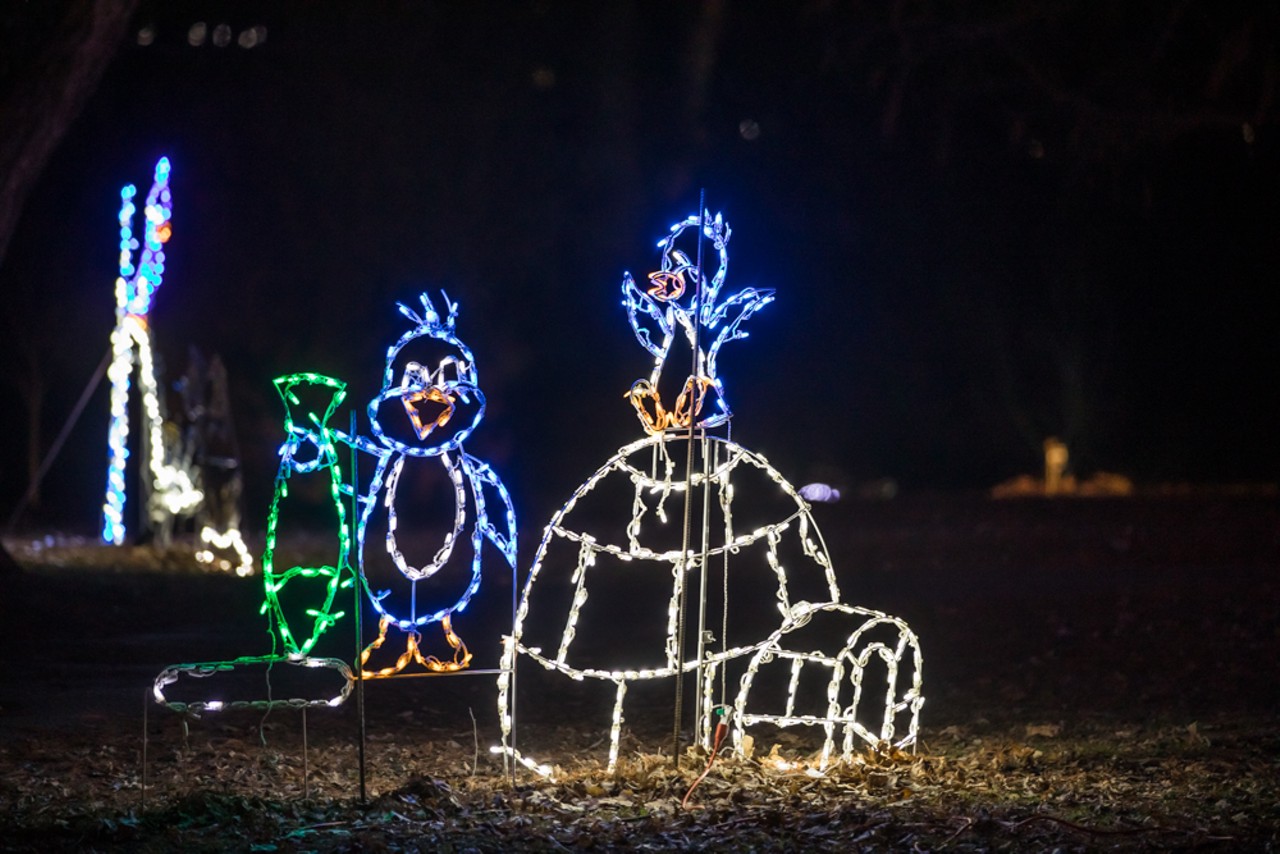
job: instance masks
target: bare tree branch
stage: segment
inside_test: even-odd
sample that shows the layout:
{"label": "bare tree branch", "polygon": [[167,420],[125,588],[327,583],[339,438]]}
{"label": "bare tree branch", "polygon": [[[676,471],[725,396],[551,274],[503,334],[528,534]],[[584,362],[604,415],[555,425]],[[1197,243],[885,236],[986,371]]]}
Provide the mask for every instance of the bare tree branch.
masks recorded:
{"label": "bare tree branch", "polygon": [[139,0],[74,0],[68,4],[63,20],[43,51],[27,66],[16,71],[0,107],[0,196],[0,260],[1,264],[25,203],[53,152],[94,91],[122,42]]}

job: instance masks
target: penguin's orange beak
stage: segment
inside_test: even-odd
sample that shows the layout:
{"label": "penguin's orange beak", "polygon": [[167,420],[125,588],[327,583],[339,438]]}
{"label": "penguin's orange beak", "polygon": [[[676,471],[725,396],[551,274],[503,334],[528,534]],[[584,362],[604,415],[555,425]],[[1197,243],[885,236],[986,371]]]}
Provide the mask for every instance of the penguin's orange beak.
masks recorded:
{"label": "penguin's orange beak", "polygon": [[445,426],[451,418],[455,409],[454,397],[435,386],[409,391],[400,397],[419,440],[425,440],[434,429]]}
{"label": "penguin's orange beak", "polygon": [[661,301],[667,301],[679,299],[684,293],[686,286],[682,271],[661,271],[647,274],[652,285],[648,290],[649,295]]}

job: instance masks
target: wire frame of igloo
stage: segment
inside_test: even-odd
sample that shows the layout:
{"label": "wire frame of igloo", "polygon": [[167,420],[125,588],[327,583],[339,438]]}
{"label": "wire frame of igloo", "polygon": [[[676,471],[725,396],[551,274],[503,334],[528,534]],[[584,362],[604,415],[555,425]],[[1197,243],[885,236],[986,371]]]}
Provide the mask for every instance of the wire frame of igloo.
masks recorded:
{"label": "wire frame of igloo", "polygon": [[[774,299],[771,290],[746,289],[718,302],[727,267],[729,226],[706,213],[683,219],[661,243],[662,268],[648,277],[653,286],[642,292],[628,273],[623,282],[624,304],[637,339],[656,359],[651,376],[634,384],[628,395],[647,435],[623,447],[576,490],[547,526],[524,588],[511,636],[506,639],[504,670],[512,671],[520,655],[570,681],[607,684],[614,694],[608,729],[608,769],[617,768],[628,686],[696,674],[697,739],[710,750],[717,709],[728,717],[733,749],[741,756],[749,751],[748,729],[760,725],[815,728],[823,737],[816,764],[821,771],[838,758],[848,762],[860,746],[908,748],[915,745],[922,697],[922,660],[918,638],[901,618],[843,602],[832,563],[807,500],[763,456],[709,430],[726,425],[731,415],[715,362],[721,344],[747,336],[741,327],[748,316]],[[661,383],[673,345],[682,335],[692,349],[692,370],[671,407],[664,405]],[[518,752],[508,738],[513,719],[514,683],[504,676],[498,682],[503,751],[534,772],[550,774],[550,767]],[[709,281],[676,240],[689,228],[711,241],[720,267]],[[685,639],[683,600],[696,582],[699,620],[692,644]],[[598,652],[623,631],[636,638],[620,656],[628,662],[600,662]],[[669,507],[685,511],[684,537],[676,537]],[[610,509],[630,514],[624,526],[609,529]],[[719,605],[720,624],[709,629],[704,617]],[[646,604],[661,612],[641,629]],[[689,537],[690,518],[697,518],[696,540]],[[769,496],[763,505],[748,494]],[[714,394],[715,408],[702,404]]]}

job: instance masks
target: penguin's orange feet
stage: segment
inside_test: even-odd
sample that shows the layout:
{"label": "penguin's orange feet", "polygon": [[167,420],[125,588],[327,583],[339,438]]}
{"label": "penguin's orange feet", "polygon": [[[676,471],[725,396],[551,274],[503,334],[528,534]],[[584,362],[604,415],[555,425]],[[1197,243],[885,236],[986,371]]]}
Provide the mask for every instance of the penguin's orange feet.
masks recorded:
{"label": "penguin's orange feet", "polygon": [[365,666],[374,652],[382,647],[386,639],[387,628],[390,624],[390,619],[384,616],[379,623],[379,636],[360,653],[361,678],[368,679],[388,678],[402,671],[413,660],[423,661],[418,646],[418,634],[414,632],[407,632],[406,650],[398,656],[394,664],[375,670],[367,670]]}
{"label": "penguin's orange feet", "polygon": [[422,658],[419,653],[419,661],[429,669],[435,672],[455,672],[467,668],[472,660],[472,655],[460,637],[453,631],[451,623],[451,616],[447,616],[442,619],[441,624],[447,643],[455,651],[452,661],[443,661],[433,656]]}

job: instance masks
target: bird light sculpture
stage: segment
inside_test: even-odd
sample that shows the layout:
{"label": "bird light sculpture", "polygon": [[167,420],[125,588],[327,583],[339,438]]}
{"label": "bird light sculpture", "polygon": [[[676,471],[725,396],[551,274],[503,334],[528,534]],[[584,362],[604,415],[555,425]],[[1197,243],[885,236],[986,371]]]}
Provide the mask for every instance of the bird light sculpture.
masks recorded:
{"label": "bird light sculpture", "polygon": [[[728,266],[729,224],[706,211],[684,218],[659,242],[660,266],[642,287],[628,272],[622,279],[623,304],[637,341],[654,359],[653,370],[626,393],[645,434],[622,448],[571,494],[546,527],[523,590],[499,679],[498,706],[503,742],[492,749],[541,774],[552,768],[512,745],[515,661],[523,657],[556,678],[603,686],[613,697],[607,732],[609,770],[616,768],[628,686],[692,675],[697,709],[696,738],[710,751],[714,716],[727,721],[737,753],[749,753],[750,729],[759,725],[814,727],[823,737],[816,771],[839,759],[850,760],[857,745],[913,747],[922,703],[920,643],[905,622],[888,614],[845,603],[809,501],[761,456],[728,438],[731,411],[717,360],[725,343],[747,337],[746,320],[774,299],[774,291],[749,287],[722,298]],[[529,692],[530,679],[522,679],[521,710],[552,699],[546,690]],[[687,631],[685,601],[695,595],[699,607],[697,631]],[[702,241],[708,242],[717,267],[709,279],[701,268]],[[682,692],[676,687],[677,733]],[[683,527],[670,508],[683,507]]]}
{"label": "bird light sculpture", "polygon": [[[378,635],[360,654],[363,678],[389,678],[415,663],[433,672],[456,672],[468,667],[473,657],[454,625],[480,588],[484,540],[496,546],[514,575],[516,563],[516,521],[509,494],[494,469],[465,450],[463,445],[483,419],[485,400],[472,351],[456,333],[457,306],[443,293],[440,311],[423,292],[419,311],[402,304],[397,307],[412,325],[388,350],[381,388],[366,407],[372,436],[342,438],[375,459],[371,480],[362,498],[356,537],[360,574],[367,598],[378,615]],[[410,507],[413,492],[434,486],[444,495],[430,514]],[[445,658],[423,651],[422,629],[437,625],[449,652]],[[381,668],[369,663],[391,636],[398,636],[391,663]],[[423,533],[433,528],[443,531],[439,541],[424,540]],[[383,534],[381,550],[370,541],[374,529]]]}

